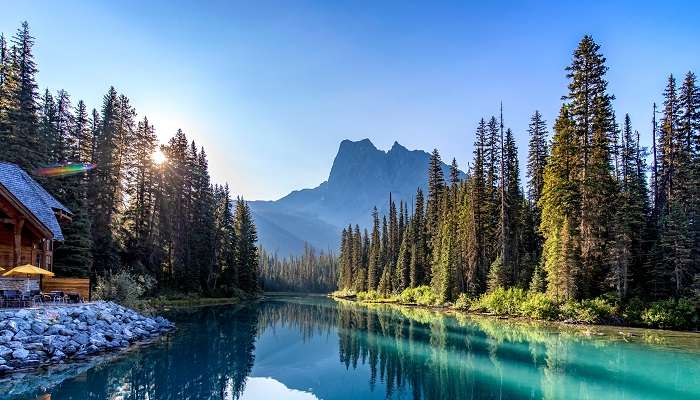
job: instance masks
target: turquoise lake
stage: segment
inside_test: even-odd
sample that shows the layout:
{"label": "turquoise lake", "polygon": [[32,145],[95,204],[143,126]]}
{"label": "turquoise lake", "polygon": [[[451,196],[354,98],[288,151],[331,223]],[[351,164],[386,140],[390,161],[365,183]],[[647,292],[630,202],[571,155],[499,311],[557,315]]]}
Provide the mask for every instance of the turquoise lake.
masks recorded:
{"label": "turquoise lake", "polygon": [[118,356],[107,356],[84,363],[71,364],[40,373],[0,379],[0,399],[97,399],[101,400],[220,399],[270,400],[281,399],[611,399],[700,399],[700,334],[608,327],[577,327],[445,314],[421,309],[383,305],[368,306],[316,297],[273,296],[257,303],[233,306],[220,306],[171,311],[167,315],[179,326],[176,332],[146,347]]}

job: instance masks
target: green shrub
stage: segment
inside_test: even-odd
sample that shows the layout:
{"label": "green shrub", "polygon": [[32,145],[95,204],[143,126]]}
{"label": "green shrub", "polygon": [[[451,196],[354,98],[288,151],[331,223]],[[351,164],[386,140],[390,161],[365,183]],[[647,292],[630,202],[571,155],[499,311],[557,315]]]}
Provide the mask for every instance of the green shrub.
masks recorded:
{"label": "green shrub", "polygon": [[361,291],[356,293],[357,300],[362,301],[376,301],[380,299],[381,299],[381,295],[377,292],[372,290],[368,291]]}
{"label": "green shrub", "polygon": [[593,324],[594,323],[600,323],[609,320],[616,315],[616,306],[604,298],[600,297],[594,299],[580,301],[582,302],[569,301],[563,304],[560,308],[561,314],[564,319],[571,320],[578,322]]}
{"label": "green shrub", "polygon": [[642,312],[641,319],[643,323],[651,327],[657,327],[665,329],[679,329],[690,328],[696,326],[698,322],[698,316],[697,311],[694,305],[690,300],[682,298],[677,301],[672,299],[654,302]]}
{"label": "green shrub", "polygon": [[98,277],[93,295],[97,300],[113,301],[122,305],[131,307],[135,306],[140,298],[155,286],[155,279],[148,275],[138,275],[128,271],[122,271],[115,273],[110,273],[104,276]]}
{"label": "green shrub", "polygon": [[398,296],[401,303],[406,304],[434,305],[437,303],[437,296],[435,296],[430,286],[424,286],[426,285],[413,288],[407,288]]}
{"label": "green shrub", "polygon": [[463,293],[459,295],[459,296],[455,302],[453,308],[459,310],[469,310],[471,306],[472,302],[472,300],[467,294]]}
{"label": "green shrub", "polygon": [[519,315],[520,306],[525,300],[527,296],[526,292],[519,288],[514,288],[504,289],[500,287],[492,291],[483,295],[476,301],[472,303],[472,307],[470,309],[473,311],[484,311],[500,315]]}
{"label": "green shrub", "polygon": [[543,293],[535,292],[528,292],[526,300],[521,304],[520,309],[521,315],[531,318],[546,320],[555,320],[559,318],[559,308],[557,303],[550,297]]}
{"label": "green shrub", "polygon": [[625,304],[624,309],[622,315],[626,324],[633,325],[641,325],[643,322],[641,316],[645,308],[645,305],[643,301],[637,297],[633,297]]}
{"label": "green shrub", "polygon": [[437,305],[439,304],[439,298],[432,290],[429,286],[421,286],[416,288],[417,292],[415,300],[417,304],[426,306]]}
{"label": "green shrub", "polygon": [[332,298],[333,297],[350,299],[348,298],[355,298],[357,294],[355,291],[348,289],[341,289],[331,293]]}

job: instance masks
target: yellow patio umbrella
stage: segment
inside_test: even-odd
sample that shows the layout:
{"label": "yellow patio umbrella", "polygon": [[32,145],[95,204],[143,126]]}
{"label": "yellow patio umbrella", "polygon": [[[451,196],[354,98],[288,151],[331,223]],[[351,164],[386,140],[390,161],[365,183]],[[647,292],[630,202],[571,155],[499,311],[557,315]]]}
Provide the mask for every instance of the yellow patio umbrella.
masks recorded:
{"label": "yellow patio umbrella", "polygon": [[56,274],[47,270],[29,264],[19,266],[15,267],[8,271],[2,274],[7,277],[21,275],[43,275],[52,277]]}
{"label": "yellow patio umbrella", "polygon": [[19,266],[15,267],[8,271],[2,274],[2,276],[10,277],[11,276],[17,276],[26,275],[27,279],[25,283],[25,290],[29,291],[29,275],[38,275],[40,278],[40,288],[41,286],[41,278],[44,276],[56,276],[53,272],[28,264]]}

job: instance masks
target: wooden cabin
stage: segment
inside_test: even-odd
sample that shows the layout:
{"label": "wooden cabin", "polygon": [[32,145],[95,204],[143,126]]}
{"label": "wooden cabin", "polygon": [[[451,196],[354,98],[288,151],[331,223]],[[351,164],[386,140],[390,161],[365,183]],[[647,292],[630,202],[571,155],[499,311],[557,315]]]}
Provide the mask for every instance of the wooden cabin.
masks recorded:
{"label": "wooden cabin", "polygon": [[17,165],[8,163],[0,162],[0,267],[13,267],[24,264],[32,264],[51,271],[53,267],[53,249],[54,241],[63,241],[63,235],[60,226],[61,221],[70,220],[72,213],[52,196],[30,176]]}

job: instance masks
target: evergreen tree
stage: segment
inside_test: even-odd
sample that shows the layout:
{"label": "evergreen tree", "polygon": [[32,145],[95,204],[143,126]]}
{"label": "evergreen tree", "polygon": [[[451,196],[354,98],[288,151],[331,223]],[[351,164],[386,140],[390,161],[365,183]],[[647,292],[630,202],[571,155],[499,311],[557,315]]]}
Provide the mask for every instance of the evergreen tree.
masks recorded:
{"label": "evergreen tree", "polygon": [[545,240],[543,249],[544,269],[547,274],[547,291],[556,298],[565,299],[577,298],[578,294],[577,282],[580,277],[580,252],[577,237],[578,215],[581,199],[580,191],[576,176],[579,154],[574,122],[569,113],[569,109],[565,104],[562,108],[554,127],[554,135],[552,140],[551,155],[545,169],[543,191],[538,205],[542,212],[540,229]]}
{"label": "evergreen tree", "polygon": [[0,143],[6,144],[0,147],[0,159],[9,161],[17,157],[12,152],[12,145],[15,139],[11,117],[16,114],[17,104],[15,95],[17,92],[16,87],[17,83],[16,70],[16,66],[4,35],[0,34]]}
{"label": "evergreen tree", "polygon": [[93,150],[94,137],[90,128],[90,122],[86,107],[84,102],[81,99],[76,106],[74,113],[74,123],[70,134],[74,149],[77,154],[72,154],[71,159],[81,162],[92,162],[94,157]]}
{"label": "evergreen tree", "polygon": [[[61,225],[65,241],[55,246],[54,257],[54,269],[60,276],[81,277],[88,277],[93,260],[91,252],[92,248],[91,225],[88,204],[88,177],[86,173],[53,179],[53,185],[47,186],[53,189],[53,193],[73,214],[70,222]],[[58,143],[54,143],[58,149],[53,151],[54,154],[61,154],[56,161],[69,162],[79,161],[79,144],[81,132],[76,130],[80,122],[73,116],[68,95],[65,91],[59,91],[56,107],[55,129]]]}
{"label": "evergreen tree", "polygon": [[375,290],[377,287],[381,271],[381,243],[379,221],[379,215],[376,207],[375,206],[372,213],[373,225],[371,236],[367,276],[367,286],[368,290]]}
{"label": "evergreen tree", "polygon": [[19,165],[26,170],[30,171],[46,163],[46,143],[39,130],[38,118],[39,104],[38,87],[36,83],[37,69],[33,53],[34,40],[29,31],[28,23],[24,21],[12,40],[12,64],[9,68],[12,72],[12,78],[13,84],[9,87],[13,91],[8,94],[13,98],[12,107],[7,110],[11,129],[7,143],[6,160]]}
{"label": "evergreen tree", "polygon": [[405,235],[403,235],[397,258],[395,273],[394,287],[394,291],[400,292],[409,287],[410,287],[411,250],[413,240],[412,235],[412,229],[410,225],[406,227]]}
{"label": "evergreen tree", "polygon": [[612,266],[609,279],[619,298],[623,299],[628,296],[635,271],[640,272],[644,261],[642,254],[648,204],[646,200],[646,183],[644,174],[641,170],[641,162],[636,135],[632,129],[630,117],[626,114],[621,139],[620,164],[620,181],[621,191],[618,198],[615,219],[614,242],[612,246]]}
{"label": "evergreen tree", "polygon": [[[528,128],[529,137],[527,169],[528,198],[531,204],[533,219],[533,226],[539,227],[541,220],[541,211],[538,205],[539,199],[541,198],[544,184],[544,172],[549,155],[549,151],[547,143],[547,132],[546,123],[539,112],[535,110]],[[536,228],[533,239],[534,241],[533,246],[534,250],[533,259],[535,260],[539,259],[544,239]]]}
{"label": "evergreen tree", "polygon": [[119,263],[117,248],[112,227],[116,226],[117,211],[121,204],[122,182],[121,158],[123,145],[118,128],[121,110],[120,104],[116,90],[112,86],[104,97],[99,129],[96,133],[96,144],[95,161],[98,166],[91,186],[92,227],[94,269],[98,274],[118,267]]}
{"label": "evergreen tree", "polygon": [[425,283],[426,267],[426,254],[427,250],[426,235],[425,218],[423,210],[424,204],[424,199],[422,190],[418,188],[416,193],[414,213],[409,229],[412,230],[411,236],[412,240],[410,251],[411,252],[409,270],[409,287],[415,287]]}
{"label": "evergreen tree", "polygon": [[[237,241],[233,218],[232,208],[233,206],[228,185],[215,185],[213,193],[214,209],[213,215],[214,223],[213,242],[213,251],[215,262],[215,267],[206,278],[209,287],[220,288],[225,292],[230,292],[233,288],[238,287],[238,274],[236,268],[236,245]],[[267,259],[261,255],[261,261]]]}
{"label": "evergreen tree", "polygon": [[253,222],[249,206],[242,198],[238,198],[236,202],[236,207],[234,215],[234,227],[237,240],[236,253],[236,258],[238,269],[238,280],[240,289],[253,293],[259,291],[258,278],[259,261],[256,243],[257,241],[257,234],[255,226]]}
{"label": "evergreen tree", "polygon": [[353,266],[352,270],[353,274],[353,283],[355,291],[364,291],[368,288],[366,287],[367,277],[367,267],[363,263],[363,243],[359,225],[356,225],[353,236],[353,245],[352,262]]}
{"label": "evergreen tree", "polygon": [[346,228],[344,228],[341,234],[340,257],[339,256],[340,264],[338,282],[338,287],[341,289],[350,289],[351,285],[352,277],[352,273],[350,265],[350,250],[349,246],[351,246],[348,236],[348,232]]}
{"label": "evergreen tree", "polygon": [[569,101],[569,108],[577,143],[577,147],[582,159],[581,165],[577,168],[576,175],[580,189],[580,213],[577,219],[579,238],[572,237],[573,244],[580,247],[583,277],[581,287],[582,295],[595,295],[603,289],[599,286],[610,268],[607,245],[612,229],[613,208],[608,199],[616,197],[617,191],[611,165],[611,139],[615,133],[615,125],[611,102],[615,98],[607,92],[605,57],[599,52],[600,46],[589,36],[584,36],[574,54],[572,64],[568,67],[569,93],[565,98]]}
{"label": "evergreen tree", "polygon": [[445,183],[442,168],[442,162],[438,150],[434,149],[431,155],[428,173],[428,193],[426,215],[426,232],[429,238],[428,245],[433,247],[432,237],[436,235],[438,230],[440,229],[439,224],[440,202],[445,189]]}
{"label": "evergreen tree", "polygon": [[442,303],[454,300],[455,296],[456,250],[455,220],[450,209],[447,206],[447,202],[443,201],[443,215],[440,233],[438,237],[440,240],[440,246],[434,254],[432,277],[431,285],[440,302]]}
{"label": "evergreen tree", "polygon": [[456,159],[454,157],[450,166],[450,185],[454,187],[456,187],[456,185],[460,183],[459,171],[458,166]]}
{"label": "evergreen tree", "polygon": [[468,238],[470,249],[466,258],[469,264],[466,269],[470,272],[466,282],[474,293],[481,293],[485,288],[486,280],[491,262],[492,249],[496,246],[495,239],[496,221],[494,217],[495,207],[492,195],[493,191],[488,182],[486,157],[487,151],[487,134],[485,121],[481,119],[476,131],[476,140],[474,144],[474,155],[473,168],[471,172],[468,198],[469,210],[468,215],[470,227],[468,231]]}
{"label": "evergreen tree", "polygon": [[121,219],[119,236],[123,253],[122,258],[129,267],[141,272],[155,272],[156,266],[150,264],[150,260],[155,238],[153,225],[155,208],[155,195],[154,191],[155,167],[152,156],[156,149],[157,140],[153,126],[149,124],[148,118],[144,118],[138,124],[133,136],[130,141],[130,149],[125,167],[124,192],[128,200],[124,210],[119,214]]}
{"label": "evergreen tree", "polygon": [[547,142],[547,132],[546,123],[539,112],[536,110],[531,119],[528,130],[529,136],[528,158],[527,165],[528,189],[528,198],[536,205],[541,196],[544,184],[544,171],[549,153]]}

